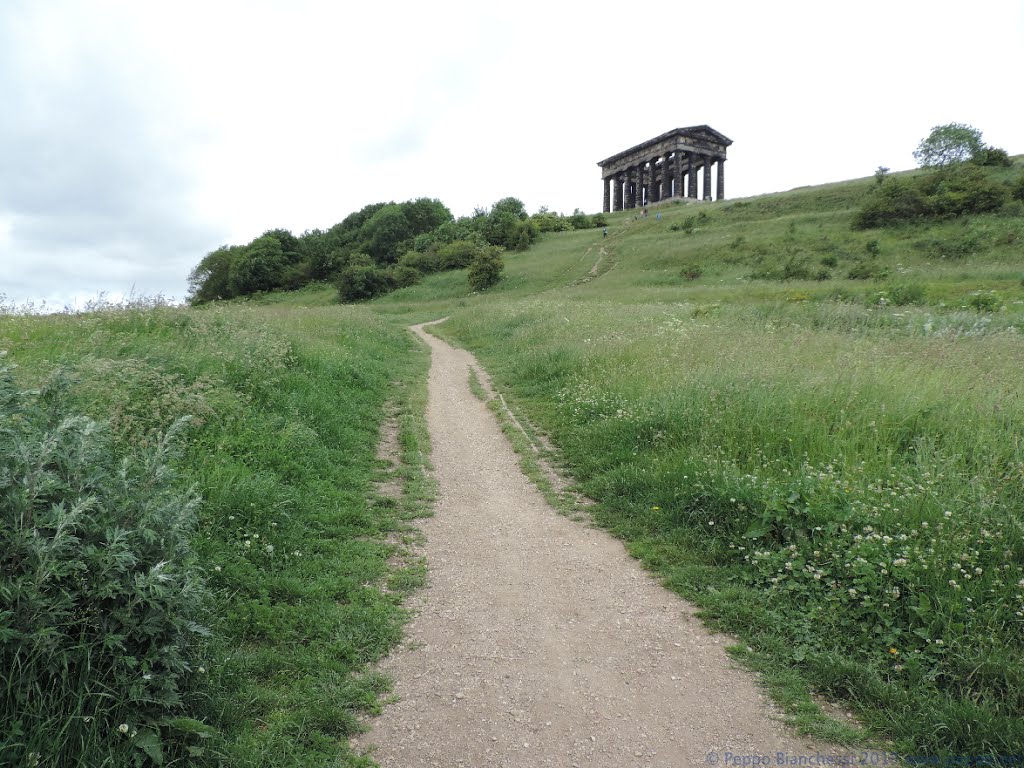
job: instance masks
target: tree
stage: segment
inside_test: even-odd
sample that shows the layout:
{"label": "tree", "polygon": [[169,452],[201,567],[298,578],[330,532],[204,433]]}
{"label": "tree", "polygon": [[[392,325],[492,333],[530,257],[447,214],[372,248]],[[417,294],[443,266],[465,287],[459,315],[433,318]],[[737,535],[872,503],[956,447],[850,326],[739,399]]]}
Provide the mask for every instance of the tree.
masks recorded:
{"label": "tree", "polygon": [[234,294],[229,284],[230,274],[233,262],[246,250],[241,246],[229,246],[225,245],[207,254],[188,276],[190,304],[196,305],[216,300],[231,298]]}
{"label": "tree", "polygon": [[495,285],[501,280],[504,266],[501,256],[502,248],[491,246],[483,248],[474,258],[467,273],[468,283],[473,291],[482,291]]}
{"label": "tree", "polygon": [[922,140],[913,154],[921,167],[940,167],[969,160],[982,151],[984,147],[981,130],[958,122],[934,127],[928,137]]}
{"label": "tree", "polygon": [[275,236],[265,235],[253,241],[233,262],[230,269],[228,285],[233,294],[237,296],[272,290],[284,284],[287,262],[280,243]]}

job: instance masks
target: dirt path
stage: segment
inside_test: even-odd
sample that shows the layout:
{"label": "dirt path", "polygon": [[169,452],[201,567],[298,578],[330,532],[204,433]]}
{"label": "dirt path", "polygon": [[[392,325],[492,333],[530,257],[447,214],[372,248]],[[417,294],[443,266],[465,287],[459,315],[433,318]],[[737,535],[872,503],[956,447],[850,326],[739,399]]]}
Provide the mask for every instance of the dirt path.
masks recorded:
{"label": "dirt path", "polygon": [[435,518],[423,522],[431,582],[418,599],[405,647],[386,661],[382,669],[395,678],[398,702],[386,708],[357,746],[377,745],[372,755],[385,767],[570,766],[606,768],[724,764],[725,754],[815,754],[817,747],[791,735],[746,673],[738,670],[723,652],[729,638],[708,634],[690,606],[657,584],[610,535],[557,515],[519,469],[517,458],[488,409],[470,391],[467,378],[472,356],[428,335],[418,326],[414,329],[431,347],[428,420],[439,492]]}

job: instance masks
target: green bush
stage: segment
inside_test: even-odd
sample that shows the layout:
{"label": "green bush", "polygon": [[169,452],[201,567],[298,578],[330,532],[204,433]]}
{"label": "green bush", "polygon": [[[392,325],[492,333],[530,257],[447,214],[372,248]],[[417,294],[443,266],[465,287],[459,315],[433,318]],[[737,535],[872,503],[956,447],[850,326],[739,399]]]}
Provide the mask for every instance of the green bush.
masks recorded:
{"label": "green bush", "polygon": [[383,268],[376,266],[365,254],[357,254],[350,258],[349,262],[339,273],[335,283],[341,301],[350,302],[370,299],[387,292],[393,289],[389,273]]}
{"label": "green bush", "polygon": [[422,274],[427,274],[435,272],[440,268],[439,258],[437,252],[432,250],[425,252],[414,251],[408,251],[400,257],[398,265],[414,269]]}
{"label": "green bush", "polygon": [[965,301],[965,305],[980,312],[997,312],[1003,304],[1000,298],[994,291],[977,291],[969,295]]}
{"label": "green bush", "polygon": [[487,247],[475,256],[469,268],[467,276],[470,288],[475,291],[482,291],[495,285],[501,280],[504,266],[501,254],[502,249],[495,247]]}
{"label": "green bush", "polygon": [[970,160],[977,165],[996,167],[1009,167],[1013,164],[1011,159],[1006,150],[991,146],[987,146],[977,152]]}
{"label": "green bush", "polygon": [[889,275],[889,269],[882,265],[874,258],[868,258],[857,263],[847,272],[847,278],[854,280],[883,279]]}
{"label": "green bush", "polygon": [[854,229],[866,229],[893,225],[901,222],[921,219],[949,217],[995,211],[1007,201],[1008,193],[1005,186],[989,176],[984,169],[976,165],[956,164],[930,172],[909,180],[902,178],[889,178],[875,188],[854,216],[853,225]]}
{"label": "green bush", "polygon": [[1024,201],[1024,174],[1022,174],[1013,187],[1011,193],[1014,200]]}
{"label": "green bush", "polygon": [[184,727],[200,731],[203,725],[183,718],[183,692],[195,671],[196,642],[205,631],[195,621],[206,598],[205,587],[196,574],[189,543],[195,524],[196,495],[181,491],[170,465],[176,436],[185,422],[181,419],[148,448],[118,460],[106,425],[69,412],[66,381],[55,377],[37,393],[18,390],[9,367],[0,367],[0,679],[3,693],[0,697],[0,763],[7,765],[101,765],[160,764],[169,738]]}
{"label": "green bush", "polygon": [[440,270],[449,270],[465,268],[469,266],[473,260],[481,251],[483,247],[478,241],[467,239],[454,241],[441,247],[438,251],[438,262]]}
{"label": "green bush", "polygon": [[408,287],[417,283],[422,279],[422,273],[408,266],[399,264],[386,268],[388,282],[396,288]]}

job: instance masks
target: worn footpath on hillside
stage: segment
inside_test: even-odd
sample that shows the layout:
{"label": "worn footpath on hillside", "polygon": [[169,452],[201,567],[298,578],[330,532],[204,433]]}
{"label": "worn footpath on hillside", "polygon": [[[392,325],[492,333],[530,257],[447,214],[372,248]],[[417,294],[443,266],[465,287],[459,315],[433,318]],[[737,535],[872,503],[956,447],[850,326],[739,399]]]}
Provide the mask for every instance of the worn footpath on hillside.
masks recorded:
{"label": "worn footpath on hillside", "polygon": [[415,327],[431,349],[428,421],[439,493],[435,516],[423,523],[430,585],[415,599],[406,644],[381,666],[394,680],[397,699],[356,743],[385,767],[444,766],[588,766],[593,768],[708,765],[752,755],[813,755],[835,751],[797,737],[784,724],[750,677],[730,661],[724,649],[731,641],[704,628],[691,606],[656,583],[609,534],[559,515],[521,472],[517,457],[488,408],[471,393],[467,379],[474,358]]}

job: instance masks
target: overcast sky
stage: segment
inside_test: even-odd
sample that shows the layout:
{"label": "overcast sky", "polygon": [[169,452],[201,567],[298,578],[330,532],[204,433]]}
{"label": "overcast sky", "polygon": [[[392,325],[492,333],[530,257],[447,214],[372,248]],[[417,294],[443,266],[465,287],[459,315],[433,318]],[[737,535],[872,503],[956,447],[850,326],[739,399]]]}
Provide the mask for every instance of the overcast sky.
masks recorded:
{"label": "overcast sky", "polygon": [[511,194],[535,209],[599,211],[602,201],[598,160],[675,127],[707,124],[731,138],[726,183],[730,199],[870,174],[881,164],[896,170],[913,167],[912,151],[933,125],[964,121],[982,130],[986,141],[1016,154],[1024,152],[1024,113],[1018,80],[1024,60],[1023,0],[863,0],[853,3],[746,0],[578,2],[336,2],[304,0],[177,0],[171,3],[106,0],[0,0],[0,292],[11,302],[73,303],[100,291],[184,297],[188,271],[209,251],[225,243],[245,243],[269,228],[327,228],[368,203],[435,196],[459,216]]}

